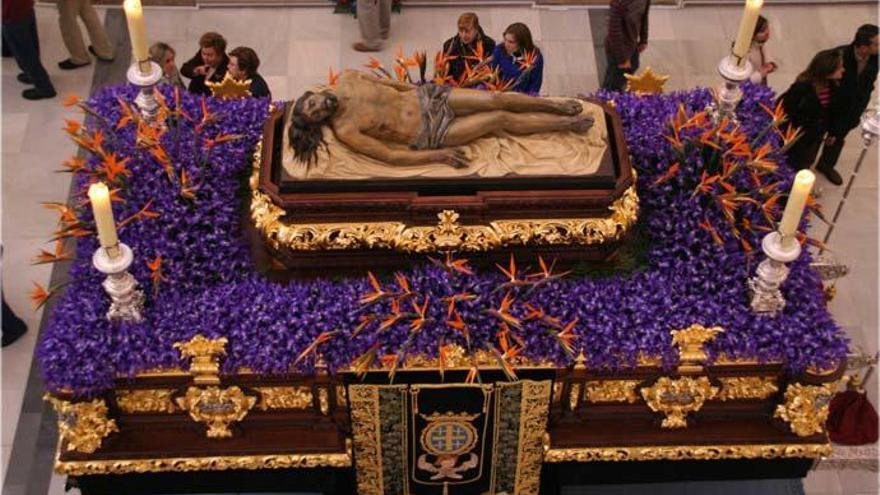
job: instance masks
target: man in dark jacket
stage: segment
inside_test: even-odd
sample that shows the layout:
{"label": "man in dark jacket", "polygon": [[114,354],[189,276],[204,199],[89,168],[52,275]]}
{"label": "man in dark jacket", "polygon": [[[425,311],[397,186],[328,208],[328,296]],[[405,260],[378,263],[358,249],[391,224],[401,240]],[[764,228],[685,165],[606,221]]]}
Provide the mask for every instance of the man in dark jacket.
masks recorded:
{"label": "man in dark jacket", "polygon": [[650,0],[611,0],[608,24],[608,30],[605,40],[605,46],[607,66],[602,89],[619,91],[624,89],[626,84],[625,73],[633,74],[639,67],[639,54],[647,47],[648,39],[648,15],[650,7]]}
{"label": "man in dark jacket", "polygon": [[228,57],[225,52],[227,42],[223,36],[215,32],[208,32],[203,34],[199,41],[200,49],[198,53],[181,67],[180,73],[191,80],[188,89],[192,93],[211,96],[211,89],[206,85],[206,81],[218,83],[222,81],[227,71]]}
{"label": "man in dark jacket", "polygon": [[34,100],[55,97],[56,93],[47,73],[40,60],[39,45],[33,0],[2,0],[2,36],[4,45],[11,51],[21,72],[17,77],[18,81],[25,84],[36,86],[23,91],[22,96],[27,99]]}
{"label": "man in dark jacket", "polygon": [[858,28],[853,43],[836,48],[842,52],[845,71],[836,94],[835,111],[831,116],[828,136],[825,140],[821,156],[816,167],[833,184],[840,185],[843,181],[839,173],[834,169],[844,145],[844,140],[848,132],[859,125],[861,116],[868,104],[878,73],[878,25],[865,24]]}

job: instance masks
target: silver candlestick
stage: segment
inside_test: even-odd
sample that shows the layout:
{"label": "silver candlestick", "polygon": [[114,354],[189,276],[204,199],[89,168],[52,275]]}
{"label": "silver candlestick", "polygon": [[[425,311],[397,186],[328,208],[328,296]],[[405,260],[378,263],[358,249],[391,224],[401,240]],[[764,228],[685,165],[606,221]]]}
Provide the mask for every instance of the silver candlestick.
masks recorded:
{"label": "silver candlestick", "polygon": [[142,313],[144,301],[144,295],[142,291],[137,289],[138,283],[134,277],[127,271],[133,260],[133,253],[130,247],[120,242],[115,250],[118,254],[111,256],[110,251],[115,248],[98,248],[93,255],[93,266],[107,276],[106,280],[101,284],[110,297],[112,302],[106,316],[111,322],[123,321],[130,322],[139,322],[143,320]]}
{"label": "silver candlestick", "polygon": [[748,280],[748,284],[751,294],[751,310],[756,313],[773,317],[785,307],[786,302],[780,290],[780,286],[787,278],[789,270],[786,264],[798,258],[801,252],[801,244],[792,238],[787,243],[779,233],[775,231],[766,235],[762,241],[762,249],[767,257],[757,266],[756,275]]}
{"label": "silver candlestick", "polygon": [[725,82],[717,89],[717,100],[711,109],[712,118],[716,123],[725,118],[731,121],[737,121],[735,111],[742,97],[741,83],[748,79],[752,72],[752,65],[748,59],[743,60],[740,65],[741,58],[731,54],[723,57],[718,66],[718,71]]}
{"label": "silver candlestick", "polygon": [[130,83],[141,89],[135,101],[144,119],[150,122],[154,122],[158,109],[158,103],[154,95],[154,89],[157,83],[161,80],[163,73],[161,67],[156,63],[150,60],[132,63],[127,72],[127,78]]}

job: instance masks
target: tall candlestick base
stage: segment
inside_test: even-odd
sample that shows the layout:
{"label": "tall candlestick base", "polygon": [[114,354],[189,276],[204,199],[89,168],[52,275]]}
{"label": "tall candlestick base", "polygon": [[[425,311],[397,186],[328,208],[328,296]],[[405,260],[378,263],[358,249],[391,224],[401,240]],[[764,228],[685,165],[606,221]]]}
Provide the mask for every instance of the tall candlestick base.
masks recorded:
{"label": "tall candlestick base", "polygon": [[149,122],[153,122],[157,114],[159,105],[154,95],[154,89],[157,83],[161,80],[163,73],[161,67],[154,62],[150,61],[136,62],[129,67],[127,74],[127,78],[130,83],[138,87],[141,90],[135,100],[135,102],[143,118]]}
{"label": "tall candlestick base", "polygon": [[710,107],[710,114],[716,123],[726,119],[733,122],[737,121],[735,110],[742,98],[741,83],[748,79],[752,71],[752,66],[747,58],[742,65],[738,63],[740,59],[732,54],[723,58],[718,65],[718,72],[725,81],[716,92],[716,102]]}
{"label": "tall candlestick base", "polygon": [[784,243],[781,235],[777,232],[771,232],[762,239],[762,248],[766,257],[759,265],[756,271],[756,276],[749,279],[748,284],[751,294],[751,310],[758,314],[774,317],[785,308],[786,302],[780,290],[780,286],[787,278],[789,270],[785,264],[797,259],[801,252],[801,247],[799,242]]}
{"label": "tall candlestick base", "polygon": [[138,283],[134,277],[127,271],[133,260],[133,252],[126,244],[119,243],[118,255],[112,258],[106,248],[98,248],[93,255],[93,266],[108,277],[101,285],[113,301],[105,317],[112,322],[124,321],[129,322],[139,322],[143,320],[142,313],[144,301],[144,295],[142,291],[137,289]]}

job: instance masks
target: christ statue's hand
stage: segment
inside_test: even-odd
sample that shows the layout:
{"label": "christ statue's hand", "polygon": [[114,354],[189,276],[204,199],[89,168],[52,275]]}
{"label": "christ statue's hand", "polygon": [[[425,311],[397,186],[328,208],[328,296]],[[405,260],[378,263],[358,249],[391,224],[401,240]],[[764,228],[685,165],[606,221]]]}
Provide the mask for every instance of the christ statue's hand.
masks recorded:
{"label": "christ statue's hand", "polygon": [[445,148],[437,151],[437,161],[447,164],[455,168],[466,168],[468,165],[468,160],[464,151],[460,148]]}

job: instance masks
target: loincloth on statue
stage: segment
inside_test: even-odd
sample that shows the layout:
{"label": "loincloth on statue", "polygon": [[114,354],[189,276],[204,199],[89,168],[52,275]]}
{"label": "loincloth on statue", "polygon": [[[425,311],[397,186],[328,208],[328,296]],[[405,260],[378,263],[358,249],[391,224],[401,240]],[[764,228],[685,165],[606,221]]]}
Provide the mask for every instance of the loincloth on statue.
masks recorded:
{"label": "loincloth on statue", "polygon": [[561,132],[540,133],[523,136],[504,133],[484,137],[460,148],[464,150],[469,160],[468,167],[457,169],[441,163],[406,166],[397,166],[385,163],[355,152],[340,142],[329,127],[322,129],[326,146],[318,151],[317,160],[308,167],[294,158],[289,142],[290,114],[285,116],[282,154],[283,180],[301,181],[312,180],[348,180],[414,178],[483,178],[565,176],[589,176],[595,174],[610,151],[608,133],[604,111],[600,106],[583,101],[582,115],[593,117],[594,123],[587,133]]}
{"label": "loincloth on statue", "polygon": [[429,83],[418,87],[417,91],[421,115],[421,129],[414,142],[410,144],[410,148],[418,150],[435,149],[442,148],[448,129],[455,117],[454,113],[448,101],[452,87]]}

